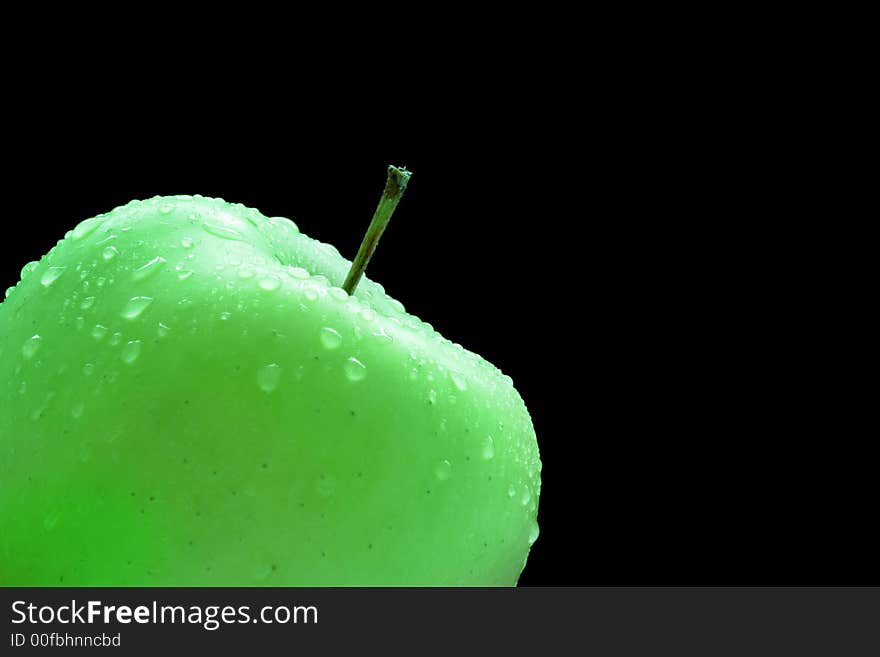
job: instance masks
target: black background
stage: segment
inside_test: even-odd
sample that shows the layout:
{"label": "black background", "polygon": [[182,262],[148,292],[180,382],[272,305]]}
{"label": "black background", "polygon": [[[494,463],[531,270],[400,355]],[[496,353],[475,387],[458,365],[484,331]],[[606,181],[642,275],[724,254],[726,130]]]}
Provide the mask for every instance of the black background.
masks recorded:
{"label": "black background", "polygon": [[38,258],[80,220],[134,199],[181,192],[218,196],[295,220],[302,231],[353,257],[381,190],[387,163],[405,165],[415,174],[369,269],[369,275],[445,336],[484,356],[513,378],[533,417],[543,462],[539,537],[520,581],[521,585],[777,585],[878,583],[871,532],[876,521],[860,432],[810,389],[822,360],[790,306],[806,292],[784,263],[788,250],[779,241],[788,224],[784,213],[756,203],[755,184],[742,174],[740,160],[716,161],[709,151],[731,149],[722,138],[665,139],[621,108],[608,107],[602,116],[571,116],[560,99],[545,98],[546,106],[524,105],[525,94],[472,97],[365,115],[371,96],[360,96],[320,119],[299,114],[296,102],[255,104],[228,90],[216,89],[181,98],[181,90],[130,98],[98,97],[74,114],[17,114],[7,127],[0,286],[14,285],[22,264]]}

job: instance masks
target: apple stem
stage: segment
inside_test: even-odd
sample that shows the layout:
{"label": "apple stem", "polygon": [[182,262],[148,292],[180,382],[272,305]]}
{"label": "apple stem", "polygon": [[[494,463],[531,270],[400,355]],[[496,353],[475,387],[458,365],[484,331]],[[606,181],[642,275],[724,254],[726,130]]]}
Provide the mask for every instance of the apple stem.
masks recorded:
{"label": "apple stem", "polygon": [[384,190],[362,242],[342,287],[349,295],[353,293],[361,279],[381,237],[397,205],[407,186],[411,173],[404,168],[389,166],[386,183]]}

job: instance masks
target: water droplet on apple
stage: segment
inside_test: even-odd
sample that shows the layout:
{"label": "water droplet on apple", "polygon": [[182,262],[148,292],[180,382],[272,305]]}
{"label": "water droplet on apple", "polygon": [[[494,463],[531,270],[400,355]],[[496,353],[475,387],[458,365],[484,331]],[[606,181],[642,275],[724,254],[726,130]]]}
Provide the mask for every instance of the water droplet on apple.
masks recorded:
{"label": "water droplet on apple", "polygon": [[137,296],[131,298],[127,303],[122,312],[121,315],[124,319],[131,320],[137,319],[153,301],[153,298],[145,296]]}
{"label": "water droplet on apple", "polygon": [[80,309],[85,310],[89,310],[93,306],[96,299],[93,295],[88,297],[84,298],[80,304]]}
{"label": "water droplet on apple", "polygon": [[351,357],[347,359],[344,365],[345,376],[349,381],[356,382],[362,381],[366,375],[366,366],[356,358]]}
{"label": "water droplet on apple", "polygon": [[85,318],[81,316],[80,316],[76,318],[75,322],[75,326],[77,330],[81,330],[84,328],[85,322]]}
{"label": "water droplet on apple", "polygon": [[520,498],[520,502],[523,506],[527,506],[531,498],[531,490],[527,484],[523,486]]}
{"label": "water droplet on apple", "polygon": [[530,523],[528,542],[530,546],[535,543],[539,535],[539,529],[538,525],[536,521],[532,520]]}
{"label": "water droplet on apple", "polygon": [[157,256],[134,271],[131,278],[135,281],[142,281],[156,274],[166,264],[166,259],[161,256]]}
{"label": "water droplet on apple", "polygon": [[25,264],[22,268],[20,275],[21,280],[24,280],[32,271],[38,267],[38,262],[32,261]]}
{"label": "water droplet on apple", "polygon": [[83,416],[84,409],[84,405],[81,401],[75,404],[71,409],[71,414],[74,419],[78,419]]}
{"label": "water droplet on apple", "polygon": [[379,341],[387,344],[393,342],[393,339],[391,335],[387,333],[383,327],[380,327],[378,331],[373,334]]}
{"label": "water droplet on apple", "polygon": [[103,260],[108,261],[112,260],[119,254],[119,250],[115,246],[111,245],[106,247],[102,252],[102,256]]}
{"label": "water droplet on apple", "polygon": [[121,343],[122,337],[122,332],[114,332],[109,341],[109,346],[116,346]]}
{"label": "water droplet on apple", "polygon": [[435,467],[435,475],[438,480],[444,481],[449,479],[452,473],[452,467],[451,463],[447,460],[443,460]]}
{"label": "water droplet on apple", "polygon": [[404,313],[405,309],[404,305],[399,301],[395,299],[389,299],[389,303],[394,310],[400,313]]}
{"label": "water droplet on apple", "polygon": [[366,321],[371,322],[376,319],[376,312],[369,308],[365,308],[360,313],[362,318]]}
{"label": "water droplet on apple", "polygon": [[220,238],[233,241],[243,241],[244,237],[237,231],[229,227],[208,223],[202,224],[202,228],[208,233]]}
{"label": "water droplet on apple", "polygon": [[341,301],[345,301],[349,296],[347,292],[343,289],[339,287],[334,287],[329,288],[329,294],[334,300]]}
{"label": "water droplet on apple", "polygon": [[58,522],[60,518],[60,513],[56,511],[56,512],[51,513],[44,518],[43,524],[45,531],[52,531],[56,527]]}
{"label": "water droplet on apple", "polygon": [[171,213],[174,209],[174,204],[166,203],[159,206],[158,210],[160,214],[165,215]]}
{"label": "water droplet on apple", "polygon": [[277,364],[271,363],[259,369],[257,375],[257,380],[259,388],[264,392],[271,393],[278,387],[283,369]]}
{"label": "water droplet on apple", "polygon": [[157,329],[157,334],[159,338],[163,338],[167,335],[171,328],[160,322]]}
{"label": "water droplet on apple", "polygon": [[449,375],[453,383],[458,390],[462,391],[466,391],[468,388],[467,381],[461,373],[449,369]]}
{"label": "water droplet on apple", "polygon": [[5,298],[8,298],[12,293],[14,289],[14,286],[9,286],[5,291]]}
{"label": "water droplet on apple", "polygon": [[132,364],[137,360],[141,352],[141,340],[131,340],[122,349],[120,357],[123,362],[127,364]]}
{"label": "water droplet on apple", "polygon": [[266,291],[273,291],[277,290],[280,286],[280,281],[276,278],[270,277],[261,279],[258,284],[260,288]]}
{"label": "water droplet on apple", "polygon": [[303,268],[299,267],[287,267],[287,273],[292,277],[300,280],[304,280],[309,278],[309,272]]}
{"label": "water droplet on apple", "polygon": [[312,301],[317,300],[318,296],[318,292],[314,288],[310,287],[305,290],[304,294],[307,300]]}
{"label": "water droplet on apple", "polygon": [[330,327],[326,327],[320,330],[320,340],[325,349],[332,350],[338,348],[342,342],[342,337],[339,332]]}
{"label": "water droplet on apple", "polygon": [[40,280],[41,285],[45,287],[51,286],[64,272],[67,267],[49,267],[43,274]]}
{"label": "water droplet on apple", "polygon": [[331,244],[318,241],[316,245],[326,253],[332,257],[337,257],[341,255],[338,250],[335,246]]}
{"label": "water droplet on apple", "polygon": [[194,244],[194,242],[192,238],[188,237],[184,237],[181,241],[181,244],[183,248],[188,249],[192,248]]}
{"label": "water droplet on apple", "polygon": [[26,340],[21,350],[23,358],[26,360],[30,360],[37,353],[41,346],[42,342],[42,337],[38,335],[34,335],[27,340]]}
{"label": "water droplet on apple", "polygon": [[96,230],[100,225],[104,221],[105,217],[94,217],[80,222],[73,230],[71,234],[71,240],[78,241],[86,237]]}
{"label": "water droplet on apple", "polygon": [[106,335],[108,331],[108,327],[101,324],[96,324],[92,330],[91,334],[94,339],[98,341],[102,340]]}
{"label": "water droplet on apple", "polygon": [[285,217],[275,216],[268,219],[271,224],[285,230],[295,233],[299,233],[298,226],[293,221]]}
{"label": "water droplet on apple", "polygon": [[185,280],[192,276],[194,271],[190,270],[182,270],[178,272],[177,276],[179,280]]}
{"label": "water droplet on apple", "polygon": [[495,454],[495,450],[494,441],[491,435],[488,435],[483,442],[481,454],[484,460],[489,460],[493,459]]}
{"label": "water droplet on apple", "polygon": [[432,405],[436,404],[437,398],[437,394],[435,390],[431,389],[428,394],[428,402]]}
{"label": "water droplet on apple", "polygon": [[510,483],[507,493],[509,498],[513,498],[516,494],[516,490],[514,485]]}
{"label": "water droplet on apple", "polygon": [[91,363],[85,363],[83,366],[83,374],[86,376],[90,376],[93,374],[95,366]]}

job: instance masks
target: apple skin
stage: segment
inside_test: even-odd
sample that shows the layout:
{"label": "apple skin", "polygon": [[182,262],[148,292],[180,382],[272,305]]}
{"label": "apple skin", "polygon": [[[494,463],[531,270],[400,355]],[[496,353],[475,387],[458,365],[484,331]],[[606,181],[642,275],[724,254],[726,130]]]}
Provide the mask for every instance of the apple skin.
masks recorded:
{"label": "apple skin", "polygon": [[536,520],[541,465],[532,421],[511,380],[482,358],[443,338],[365,277],[351,298],[338,288],[350,265],[333,247],[302,235],[292,222],[214,198],[175,196],[133,202],[80,224],[38,262],[26,266],[21,280],[0,306],[0,585],[11,586],[515,586],[538,530]]}

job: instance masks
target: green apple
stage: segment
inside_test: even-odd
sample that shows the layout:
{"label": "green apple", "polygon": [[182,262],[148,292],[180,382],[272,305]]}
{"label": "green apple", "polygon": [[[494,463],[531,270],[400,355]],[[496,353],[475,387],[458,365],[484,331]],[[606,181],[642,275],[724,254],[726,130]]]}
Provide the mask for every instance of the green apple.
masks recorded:
{"label": "green apple", "polygon": [[179,586],[515,585],[537,533],[536,513],[540,484],[540,460],[530,415],[509,378],[483,359],[444,338],[365,277],[350,296],[340,287],[351,265],[335,248],[301,234],[291,221],[211,198],[176,196],[134,202],[81,223],[40,260],[24,267],[21,281],[0,305],[0,585]]}

